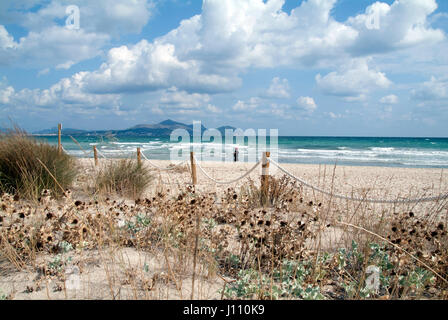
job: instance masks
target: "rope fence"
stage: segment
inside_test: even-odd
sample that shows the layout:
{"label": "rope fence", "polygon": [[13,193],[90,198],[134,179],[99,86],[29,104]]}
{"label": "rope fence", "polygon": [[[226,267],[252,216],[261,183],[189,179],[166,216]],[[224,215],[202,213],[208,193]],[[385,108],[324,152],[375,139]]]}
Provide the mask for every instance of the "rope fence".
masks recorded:
{"label": "rope fence", "polygon": [[284,168],[277,162],[275,160],[269,159],[268,161],[275,165],[277,168],[288,176],[297,181],[301,184],[318,192],[324,194],[328,196],[345,200],[355,201],[360,202],[379,203],[390,204],[405,204],[426,202],[437,201],[448,199],[448,194],[430,197],[424,197],[416,199],[398,199],[394,200],[386,199],[376,199],[362,198],[352,197],[331,193],[312,185],[301,179],[297,177]]}
{"label": "rope fence", "polygon": [[[437,196],[425,197],[412,199],[406,198],[391,200],[393,199],[373,199],[365,197],[358,197],[348,196],[327,191],[309,183],[293,174],[274,160],[270,158],[270,152],[264,152],[263,157],[241,176],[231,180],[218,180],[212,177],[203,167],[194,154],[194,152],[190,152],[190,160],[191,164],[190,171],[192,178],[192,185],[198,184],[197,181],[196,166],[202,172],[207,179],[211,180],[214,184],[226,185],[235,183],[245,178],[249,175],[262,163],[261,188],[262,192],[268,193],[269,167],[270,162],[274,165],[282,172],[305,187],[309,188],[324,195],[331,197],[349,201],[373,203],[380,204],[406,204],[428,202],[439,201],[448,199],[448,194],[441,194]],[[161,171],[169,172],[187,163],[187,159],[178,164],[164,168],[158,165],[151,160],[142,152],[140,148],[137,148],[137,158],[140,163],[141,156],[152,166]],[[74,138],[72,138],[80,147],[86,156],[94,154],[95,165],[98,166],[98,155],[105,159],[109,159],[93,145],[93,150],[87,153]],[[60,138],[58,140],[58,150],[68,153],[63,147]],[[61,131],[61,126],[58,127]]]}
{"label": "rope fence", "polygon": [[161,171],[171,171],[185,164],[188,160],[185,160],[182,162],[173,166],[164,168],[157,165],[154,162],[147,158],[145,154],[143,153],[141,153],[141,154],[145,160],[147,160],[149,164]]}
{"label": "rope fence", "polygon": [[224,184],[222,185],[228,184],[232,184],[241,180],[248,176],[251,173],[260,165],[262,161],[257,162],[253,167],[244,174],[241,176],[235,179],[227,181],[220,181],[215,179],[208,174],[197,160],[195,156],[194,158],[201,172],[210,180],[216,183],[217,184]]}

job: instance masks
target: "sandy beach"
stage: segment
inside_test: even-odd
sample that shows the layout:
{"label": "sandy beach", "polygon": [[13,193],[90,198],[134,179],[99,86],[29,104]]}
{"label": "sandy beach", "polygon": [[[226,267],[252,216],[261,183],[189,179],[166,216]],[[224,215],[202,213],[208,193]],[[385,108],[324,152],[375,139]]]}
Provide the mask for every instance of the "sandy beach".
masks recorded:
{"label": "sandy beach", "polygon": [[[441,169],[415,168],[379,167],[361,166],[336,166],[281,163],[281,166],[294,175],[319,188],[342,195],[383,199],[412,198],[436,196],[447,191],[448,185],[448,172]],[[191,183],[191,175],[189,171],[189,161],[182,165],[183,171],[178,168],[168,171],[160,170],[156,167],[165,168],[178,164],[167,160],[143,160],[144,164],[150,169],[157,178],[158,182],[168,188],[175,188]],[[234,162],[210,162],[199,162],[203,169],[213,178],[219,181],[229,181],[240,177],[253,167],[254,163]],[[261,164],[254,171],[245,178],[231,184],[218,184],[209,179],[198,167],[197,174],[198,179],[197,190],[207,192],[219,192],[230,187],[238,189],[250,179],[258,184],[261,176]],[[79,159],[80,165],[90,171],[93,167],[93,159]],[[284,174],[271,163],[269,170],[272,177],[281,178]],[[320,197],[320,195],[305,187],[303,191],[311,195]],[[105,162],[110,160],[100,160],[100,165]]]}

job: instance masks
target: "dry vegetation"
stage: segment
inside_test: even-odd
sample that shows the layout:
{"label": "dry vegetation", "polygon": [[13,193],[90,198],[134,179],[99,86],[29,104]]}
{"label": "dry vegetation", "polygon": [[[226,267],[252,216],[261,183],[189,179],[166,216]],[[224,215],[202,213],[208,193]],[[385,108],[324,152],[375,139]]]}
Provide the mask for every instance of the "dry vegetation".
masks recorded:
{"label": "dry vegetation", "polygon": [[[305,193],[299,185],[285,177],[269,179],[269,197],[264,197],[255,181],[247,181],[242,188],[230,188],[220,193],[198,192],[192,185],[169,190],[162,186],[154,186],[152,194],[143,191],[149,183],[156,184],[142,167],[130,162],[118,161],[113,165],[106,165],[97,170],[97,175],[81,174],[81,181],[100,188],[73,187],[88,200],[71,199],[70,195],[58,199],[53,197],[54,188],[49,191],[44,190],[38,202],[23,201],[11,193],[4,193],[0,199],[0,266],[0,298],[17,298],[186,299],[446,299],[448,287],[447,201],[440,201],[427,206],[391,206],[344,202]],[[379,291],[368,289],[372,265],[379,268]],[[65,285],[72,274],[79,276],[81,286],[75,290]],[[136,175],[130,180],[129,172]],[[115,181],[104,187],[108,181]]]}
{"label": "dry vegetation", "polygon": [[24,131],[17,127],[15,129],[5,132],[0,132],[0,191],[12,193],[16,195],[30,199],[36,200],[44,189],[50,189],[54,190],[54,195],[59,196],[63,194],[65,188],[69,187],[72,183],[76,175],[75,160],[69,156],[63,153],[59,154],[57,148],[30,138]]}
{"label": "dry vegetation", "polygon": [[129,159],[122,159],[120,160],[108,162],[105,166],[100,169],[96,177],[95,184],[96,190],[100,193],[116,193],[133,199],[140,197],[150,183],[153,178],[147,169],[135,160]]}

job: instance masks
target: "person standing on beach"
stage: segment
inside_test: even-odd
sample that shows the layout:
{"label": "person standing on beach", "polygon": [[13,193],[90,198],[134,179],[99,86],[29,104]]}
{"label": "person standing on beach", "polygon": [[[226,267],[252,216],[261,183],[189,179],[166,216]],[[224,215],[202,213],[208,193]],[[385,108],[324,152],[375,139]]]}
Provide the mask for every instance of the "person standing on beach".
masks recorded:
{"label": "person standing on beach", "polygon": [[238,152],[239,154],[238,148],[235,148],[234,155],[234,162],[237,162],[238,160]]}

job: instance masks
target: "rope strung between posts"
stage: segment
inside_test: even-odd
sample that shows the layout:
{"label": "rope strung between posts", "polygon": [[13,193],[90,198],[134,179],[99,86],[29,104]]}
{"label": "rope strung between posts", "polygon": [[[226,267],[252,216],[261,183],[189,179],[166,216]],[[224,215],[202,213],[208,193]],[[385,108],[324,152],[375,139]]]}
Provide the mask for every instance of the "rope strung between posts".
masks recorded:
{"label": "rope strung between posts", "polygon": [[[92,149],[90,152],[86,152],[86,151],[82,149],[80,150],[84,153],[84,157],[85,155],[86,157],[93,153]],[[62,146],[61,146],[63,151],[67,154],[71,154]]]}
{"label": "rope strung between posts", "polygon": [[404,204],[425,202],[438,201],[448,199],[448,194],[441,195],[432,197],[425,197],[417,199],[399,199],[395,200],[383,199],[374,199],[351,197],[331,193],[319,188],[314,186],[299,178],[294,175],[284,168],[279,165],[276,161],[269,158],[268,160],[284,173],[297,181],[303,185],[323,194],[333,197],[345,200],[374,203],[399,204]]}
{"label": "rope strung between posts", "polygon": [[152,166],[153,166],[162,171],[169,171],[173,170],[178,167],[186,163],[188,161],[186,160],[178,164],[171,167],[165,168],[163,168],[159,166],[154,163],[144,155],[143,151],[141,154]]}
{"label": "rope strung between posts", "polygon": [[[117,152],[122,156],[128,159],[132,153],[133,152],[125,152],[121,150],[118,150],[114,152]],[[97,150],[96,148],[98,154],[105,159],[120,159],[118,158],[109,158],[106,156],[97,148]],[[91,152],[93,152],[92,150]]]}
{"label": "rope strung between posts", "polygon": [[199,168],[204,174],[207,178],[218,184],[231,184],[243,179],[255,170],[262,161],[257,162],[252,168],[243,175],[241,177],[228,181],[220,181],[213,178],[204,170],[196,158],[197,157],[194,157],[195,161]]}

